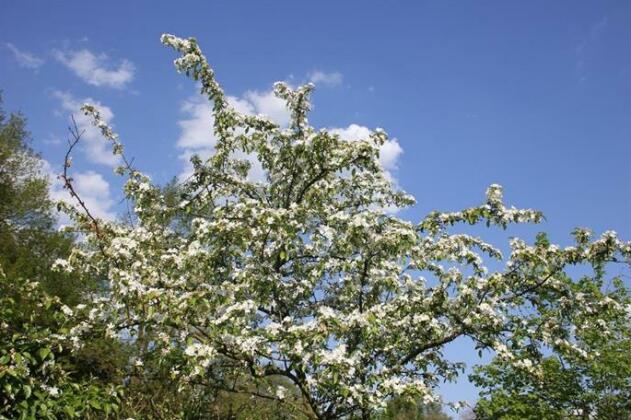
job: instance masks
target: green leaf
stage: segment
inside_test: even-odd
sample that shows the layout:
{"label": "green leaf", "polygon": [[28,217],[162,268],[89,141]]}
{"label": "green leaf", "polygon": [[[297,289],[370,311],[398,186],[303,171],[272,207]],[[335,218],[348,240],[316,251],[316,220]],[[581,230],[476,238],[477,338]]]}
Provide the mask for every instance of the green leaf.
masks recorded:
{"label": "green leaf", "polygon": [[38,355],[41,360],[45,360],[47,357],[47,356],[51,354],[51,349],[47,347],[43,347],[38,350]]}

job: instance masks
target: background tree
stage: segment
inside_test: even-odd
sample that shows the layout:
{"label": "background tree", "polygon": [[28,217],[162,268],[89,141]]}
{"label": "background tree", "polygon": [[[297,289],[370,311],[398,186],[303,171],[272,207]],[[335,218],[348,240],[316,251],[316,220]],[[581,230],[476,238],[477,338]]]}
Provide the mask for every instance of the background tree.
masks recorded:
{"label": "background tree", "polygon": [[2,99],[0,95],[0,262],[7,277],[19,277],[38,282],[46,292],[58,297],[67,305],[76,305],[86,298],[86,294],[100,289],[104,285],[97,278],[83,277],[79,273],[69,276],[62,272],[50,270],[56,259],[67,257],[74,243],[74,237],[68,233],[57,231],[55,204],[48,195],[51,181],[46,164],[30,146],[30,135],[26,127],[26,120],[20,113],[13,113],[7,116],[2,107]]}
{"label": "background tree", "polygon": [[388,402],[384,411],[376,416],[377,419],[382,420],[449,420],[452,418],[443,412],[440,404],[432,404],[426,405],[419,401],[409,400],[399,397]]}
{"label": "background tree", "polygon": [[[307,123],[312,84],[293,89],[282,83],[275,84],[276,95],[285,100],[292,115],[290,128],[284,128],[263,117],[240,114],[231,107],[195,40],[164,35],[162,41],[180,53],[175,67],[201,83],[202,91],[213,103],[214,134],[218,140],[214,154],[206,161],[193,157],[194,175],[180,186],[182,193],[177,204],[170,203],[160,189],[128,163],[119,139],[90,104],[82,108],[125,162],[118,172],[128,177],[124,192],[135,204],[135,223],[130,225],[100,221],[67,205],[66,209],[88,240],[75,248],[64,267],[69,272],[81,271],[110,279],[109,295],[95,302],[99,320],[113,336],[122,329],[152,342],[140,358],[156,356],[182,388],[196,385],[278,401],[307,416],[322,418],[367,418],[380,412],[393,397],[419,399],[425,406],[437,402],[436,384],[455,378],[463,364],[443,357],[444,346],[460,337],[471,337],[479,349],[491,349],[509,365],[539,376],[545,346],[563,345],[569,353],[590,358],[578,337],[592,324],[575,322],[584,314],[606,314],[625,311],[619,295],[592,288],[578,292],[567,267],[582,263],[600,271],[609,260],[630,258],[631,247],[610,231],[593,240],[585,230],[577,230],[575,246],[561,248],[541,238],[533,244],[514,238],[507,257],[496,247],[477,237],[452,231],[456,225],[481,223],[506,229],[512,223],[540,222],[542,215],[536,211],[505,206],[500,185],[490,185],[483,204],[458,212],[433,212],[417,224],[404,221],[385,209],[410,206],[415,200],[394,188],[378,161],[380,147],[389,139],[380,129],[361,141],[349,142],[325,130],[316,130]],[[253,160],[262,166],[267,178],[260,183],[247,177]],[[290,380],[304,401],[298,405],[278,379]],[[184,213],[186,229],[176,230],[169,221]],[[596,316],[591,319],[607,334],[606,320]],[[498,269],[491,271],[484,262],[490,259]]]}
{"label": "background tree", "polygon": [[[549,419],[589,418],[608,419],[631,419],[631,326],[629,316],[621,311],[606,311],[599,313],[577,314],[574,323],[586,325],[576,336],[577,343],[589,356],[567,352],[567,342],[560,341],[547,350],[552,354],[541,359],[541,368],[538,375],[533,375],[526,370],[517,368],[498,357],[490,365],[479,367],[471,378],[483,391],[475,409],[477,418],[528,419],[544,418]],[[603,279],[587,277],[574,285],[578,296],[595,291],[599,293]],[[616,299],[631,308],[629,295],[622,285],[621,279],[615,278],[612,282],[615,288]],[[550,310],[564,310],[559,307],[551,307]]]}
{"label": "background tree", "polygon": [[71,275],[50,269],[55,260],[68,256],[73,243],[73,236],[55,230],[55,209],[48,192],[49,180],[41,159],[29,146],[25,118],[19,114],[6,115],[0,105],[0,349],[0,416],[22,418],[87,417],[92,412],[113,412],[118,406],[119,391],[114,385],[121,382],[120,371],[123,361],[120,344],[116,341],[92,336],[84,339],[82,350],[71,352],[72,343],[63,338],[76,325],[70,307],[85,307],[92,295],[100,292],[98,280],[76,273]]}
{"label": "background tree", "polygon": [[[76,326],[72,317],[72,310],[58,299],[44,292],[37,283],[18,278],[7,278],[0,268],[0,419],[14,419],[99,418],[118,411],[120,404],[120,387],[105,383],[98,378],[76,374],[77,360],[69,357],[67,348],[71,346],[64,338],[70,329]],[[82,359],[78,364],[83,365]]]}

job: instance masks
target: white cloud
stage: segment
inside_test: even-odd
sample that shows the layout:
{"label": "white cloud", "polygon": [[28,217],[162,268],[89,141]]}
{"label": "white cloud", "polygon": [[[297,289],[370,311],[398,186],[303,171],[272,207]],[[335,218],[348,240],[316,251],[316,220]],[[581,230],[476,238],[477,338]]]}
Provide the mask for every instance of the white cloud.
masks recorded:
{"label": "white cloud", "polygon": [[380,155],[379,159],[382,166],[387,170],[392,171],[398,169],[398,161],[399,157],[403,152],[403,150],[395,137],[394,139],[390,139],[383,144],[380,149]]}
{"label": "white cloud", "polygon": [[[398,187],[398,181],[394,175],[398,167],[398,161],[403,151],[396,138],[390,138],[382,145],[379,151],[379,162],[385,172],[385,177],[396,187]],[[343,139],[349,141],[357,141],[367,139],[372,132],[369,128],[355,124],[351,124],[345,128],[334,128],[330,129],[330,133],[338,134]],[[392,214],[397,213],[401,209],[393,205],[382,209],[386,212]]]}
{"label": "white cloud", "polygon": [[37,69],[44,64],[44,60],[38,57],[33,54],[19,49],[11,43],[5,43],[5,46],[13,53],[14,57],[20,66],[31,69]]}
{"label": "white cloud", "polygon": [[187,115],[187,118],[178,121],[181,131],[180,135],[177,141],[177,146],[184,149],[194,149],[213,148],[216,143],[216,138],[213,132],[213,128],[212,107],[206,99],[200,96],[195,96],[186,100],[181,107],[181,111]]}
{"label": "white cloud", "polygon": [[[194,95],[184,101],[180,111],[188,115],[187,118],[177,121],[182,131],[177,142],[177,146],[185,149],[208,148],[213,148],[217,140],[214,135],[213,130],[214,120],[212,114],[212,107],[208,100],[203,95]],[[263,114],[282,126],[286,126],[290,119],[290,114],[283,100],[275,97],[272,91],[267,92],[247,91],[242,98],[231,96],[226,97],[229,103],[237,112],[250,115]]]}
{"label": "white cloud", "polygon": [[63,113],[70,113],[74,115],[79,131],[83,133],[79,144],[89,160],[93,163],[101,164],[113,167],[117,166],[120,162],[120,156],[113,155],[108,143],[102,136],[99,130],[91,124],[90,119],[83,114],[80,110],[81,106],[85,103],[93,104],[100,112],[103,120],[110,125],[114,115],[110,108],[97,101],[90,98],[86,98],[82,100],[76,98],[67,92],[56,91],[52,94],[60,100]]}
{"label": "white cloud", "polygon": [[267,116],[282,126],[287,126],[290,121],[290,114],[286,106],[285,101],[275,96],[273,91],[262,92],[254,91],[247,91],[244,95],[245,99],[251,104],[256,113],[259,113]]}
{"label": "white cloud", "polygon": [[[80,198],[85,202],[86,206],[93,216],[99,218],[107,220],[114,220],[116,217],[114,210],[115,203],[111,195],[110,185],[102,175],[90,170],[85,172],[76,172],[71,173],[73,180],[73,185]],[[67,190],[63,188],[63,182],[57,177],[61,173],[61,169],[54,169],[48,161],[42,159],[42,171],[47,174],[50,180],[50,186],[49,190],[50,196],[53,200],[67,202],[74,206],[78,206],[77,200],[72,198]],[[68,219],[66,215],[61,214],[59,218],[61,224],[68,223]]]}
{"label": "white cloud", "polygon": [[135,71],[135,66],[130,61],[123,59],[117,67],[107,63],[109,57],[105,54],[100,54],[96,55],[87,49],[83,49],[76,51],[66,51],[54,50],[53,55],[56,59],[72,71],[79,77],[87,83],[96,86],[103,86],[115,88],[122,88],[133,79]]}
{"label": "white cloud", "polygon": [[[212,114],[212,107],[206,98],[200,95],[195,95],[185,100],[180,110],[187,116],[177,122],[180,127],[180,135],[177,141],[177,146],[184,151],[179,157],[187,163],[180,178],[185,178],[191,174],[192,167],[189,161],[193,154],[197,154],[203,158],[207,158],[213,153],[217,140],[213,132],[214,120]],[[242,97],[228,96],[226,100],[239,112],[251,115],[261,114],[265,115],[280,125],[285,126],[289,123],[290,114],[283,100],[275,97],[272,91],[265,92],[247,91]],[[251,180],[261,181],[266,177],[260,164],[253,155],[243,156],[253,163],[249,176]]]}
{"label": "white cloud", "polygon": [[[184,151],[179,157],[186,163],[180,178],[185,178],[191,175],[192,171],[190,159],[193,154],[197,154],[203,159],[212,155],[217,140],[213,132],[213,124],[212,107],[206,98],[200,95],[195,95],[185,100],[180,110],[188,116],[178,121],[181,130],[176,146]],[[264,114],[283,126],[288,126],[290,119],[290,114],[283,100],[276,97],[272,91],[262,92],[246,91],[241,98],[228,96],[228,101],[237,111],[247,114]],[[403,150],[396,138],[390,138],[380,149],[379,161],[389,179],[396,183],[394,175],[398,167],[398,163]],[[330,131],[339,135],[343,139],[350,141],[356,141],[368,138],[372,132],[369,128],[356,124],[351,124],[346,128],[332,128]],[[265,176],[260,164],[253,155],[244,156],[253,163],[250,173],[250,179],[257,181],[263,180]]]}
{"label": "white cloud", "polygon": [[328,73],[321,71],[317,70],[309,73],[309,81],[315,84],[321,84],[327,86],[337,86],[341,84],[343,80],[343,75],[338,72],[334,72]]}
{"label": "white cloud", "polygon": [[114,202],[111,196],[109,183],[104,179],[102,175],[90,170],[90,171],[73,174],[73,178],[75,186],[79,195],[85,203],[87,207],[95,217],[111,220],[115,218],[113,211]]}
{"label": "white cloud", "polygon": [[366,139],[370,136],[371,132],[369,128],[355,124],[351,124],[345,128],[332,128],[330,131],[335,134],[338,134],[342,139],[350,141],[357,141]]}
{"label": "white cloud", "polygon": [[[380,149],[379,161],[383,168],[387,171],[389,176],[392,178],[392,172],[398,168],[398,160],[403,151],[396,138],[391,138],[382,145]],[[343,139],[350,141],[356,141],[366,139],[370,136],[371,130],[366,127],[355,124],[351,124],[345,128],[335,128],[331,129],[331,132],[339,135]]]}

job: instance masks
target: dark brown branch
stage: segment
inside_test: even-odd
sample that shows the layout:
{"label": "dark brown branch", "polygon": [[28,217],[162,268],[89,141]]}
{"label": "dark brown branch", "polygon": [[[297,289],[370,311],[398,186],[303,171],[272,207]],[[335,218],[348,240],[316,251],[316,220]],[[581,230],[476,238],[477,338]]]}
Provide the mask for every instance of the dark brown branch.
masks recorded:
{"label": "dark brown branch", "polygon": [[450,342],[454,340],[465,333],[463,330],[457,330],[452,333],[440,339],[429,342],[422,346],[416,348],[405,357],[399,361],[398,365],[403,366],[425,351],[434,348],[441,346]]}
{"label": "dark brown branch", "polygon": [[75,199],[85,214],[91,220],[91,228],[96,234],[97,238],[101,239],[102,233],[98,221],[92,214],[85,203],[78,194],[72,183],[72,179],[67,172],[71,165],[71,153],[80,140],[85,131],[79,131],[75,118],[71,116],[72,125],[68,128],[73,138],[68,140],[69,147],[64,158],[63,171],[60,177],[64,184],[64,188],[68,190],[71,197]]}

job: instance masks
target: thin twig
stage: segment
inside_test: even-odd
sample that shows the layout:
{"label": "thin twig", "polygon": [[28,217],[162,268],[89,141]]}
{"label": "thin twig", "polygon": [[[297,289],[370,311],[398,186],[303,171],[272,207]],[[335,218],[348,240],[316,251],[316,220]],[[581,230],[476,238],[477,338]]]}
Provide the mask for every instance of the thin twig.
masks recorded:
{"label": "thin twig", "polygon": [[73,179],[69,175],[68,171],[71,165],[71,154],[73,150],[78,143],[85,132],[85,130],[80,131],[73,115],[71,116],[72,125],[68,127],[70,134],[71,132],[72,139],[68,139],[69,146],[64,158],[63,171],[60,177],[64,184],[64,188],[68,190],[71,197],[75,199],[85,214],[90,220],[92,225],[91,228],[96,233],[97,238],[101,239],[102,235],[98,220],[94,217],[83,200],[81,198],[72,184]]}

